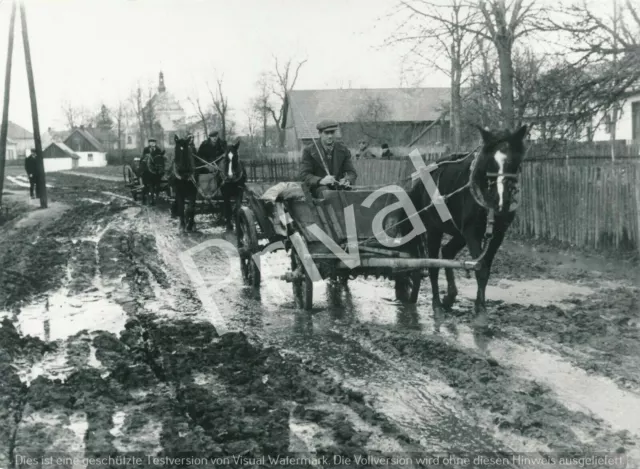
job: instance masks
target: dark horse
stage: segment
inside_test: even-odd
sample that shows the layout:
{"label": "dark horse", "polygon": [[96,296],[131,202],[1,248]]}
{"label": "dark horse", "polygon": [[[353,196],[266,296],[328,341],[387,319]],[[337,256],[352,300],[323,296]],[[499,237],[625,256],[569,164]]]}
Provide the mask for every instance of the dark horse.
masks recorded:
{"label": "dark horse", "polygon": [[[232,231],[233,227],[232,222],[235,218],[241,205],[246,183],[247,175],[244,166],[239,159],[238,149],[241,141],[237,140],[234,144],[227,146],[221,164],[221,171],[216,172],[216,186],[220,187],[220,191],[223,199],[223,212],[227,229]],[[235,201],[233,208],[231,201],[232,197]]]}
{"label": "dark horse", "polygon": [[[437,185],[439,192],[446,200],[446,205],[452,218],[446,221],[442,220],[434,206],[419,213],[426,230],[426,245],[428,258],[439,258],[442,239],[445,233],[453,236],[442,248],[442,259],[453,259],[467,245],[472,258],[477,259],[483,254],[483,241],[487,233],[491,233],[479,269],[475,272],[478,289],[475,304],[475,324],[482,327],[487,325],[485,301],[485,291],[493,260],[515,215],[518,174],[525,153],[524,140],[527,130],[526,125],[514,132],[502,131],[493,133],[479,128],[483,142],[478,151],[466,158],[445,158],[438,161],[438,168],[430,173]],[[434,314],[437,321],[444,317],[444,310],[450,308],[456,300],[457,291],[453,269],[445,268],[448,287],[446,297],[441,301],[438,286],[439,268],[429,268],[429,275],[432,289]],[[431,198],[423,184],[418,184],[409,192],[413,205],[419,210],[431,204]],[[405,221],[398,227],[401,234],[411,233],[411,222]],[[493,219],[492,233],[487,229]],[[416,237],[412,242],[418,243],[422,240]],[[450,198],[445,198],[456,191]]]}
{"label": "dark horse", "polygon": [[142,183],[143,183],[142,202],[145,203],[147,194],[150,194],[150,204],[154,205],[160,190],[162,180],[165,170],[165,151],[163,151],[159,154],[154,155],[150,154],[144,157],[140,164]]}
{"label": "dark horse", "polygon": [[193,136],[181,139],[176,134],[175,138],[175,154],[173,168],[173,182],[175,190],[176,206],[177,215],[180,219],[180,230],[193,231],[195,228],[195,210],[197,194],[197,178],[192,150]]}

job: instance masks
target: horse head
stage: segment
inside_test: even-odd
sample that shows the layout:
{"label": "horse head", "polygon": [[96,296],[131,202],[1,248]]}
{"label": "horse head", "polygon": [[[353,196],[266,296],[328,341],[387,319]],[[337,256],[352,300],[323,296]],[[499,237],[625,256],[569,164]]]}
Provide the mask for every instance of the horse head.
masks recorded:
{"label": "horse head", "polygon": [[236,139],[233,144],[227,146],[225,150],[225,160],[223,165],[225,173],[225,177],[230,179],[234,179],[238,175],[240,168],[240,164],[238,151],[240,144],[240,140]]}
{"label": "horse head", "polygon": [[193,136],[189,136],[186,138],[180,138],[176,135],[174,136],[175,144],[174,169],[177,175],[181,177],[188,177],[194,174],[195,168],[194,160],[191,149],[193,142]]}
{"label": "horse head", "polygon": [[481,134],[483,142],[472,170],[472,191],[477,201],[488,208],[492,208],[499,213],[514,211],[518,204],[515,197],[518,191],[518,183],[520,168],[526,152],[524,142],[528,127],[524,125],[512,133],[506,130],[495,132],[477,127]]}

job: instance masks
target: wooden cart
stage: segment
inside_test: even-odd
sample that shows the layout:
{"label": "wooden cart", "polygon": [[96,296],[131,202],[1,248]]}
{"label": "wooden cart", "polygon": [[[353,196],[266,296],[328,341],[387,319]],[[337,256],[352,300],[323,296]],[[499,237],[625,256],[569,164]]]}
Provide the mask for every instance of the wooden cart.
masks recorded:
{"label": "wooden cart", "polygon": [[[236,233],[243,278],[247,284],[259,289],[261,278],[259,253],[266,249],[261,240],[267,240],[272,249],[284,249],[291,254],[291,270],[282,278],[292,284],[295,299],[298,307],[308,310],[313,306],[313,278],[332,281],[337,285],[344,284],[350,278],[369,275],[394,279],[396,298],[402,302],[413,303],[417,301],[420,285],[428,267],[447,267],[470,270],[478,268],[478,261],[462,261],[427,258],[423,241],[388,247],[382,244],[374,232],[373,223],[378,214],[383,218],[382,225],[391,239],[396,237],[391,227],[393,214],[382,210],[399,200],[393,193],[384,193],[365,206],[363,202],[373,194],[375,190],[357,189],[348,191],[326,191],[321,199],[314,198],[306,191],[302,191],[302,197],[282,201],[279,206],[263,199],[252,191],[248,191],[247,204],[239,211]],[[344,250],[348,243],[348,234],[345,213],[352,209],[356,233],[359,254],[359,265],[349,267],[329,246],[333,243]],[[325,239],[320,235],[318,229],[327,234]]]}

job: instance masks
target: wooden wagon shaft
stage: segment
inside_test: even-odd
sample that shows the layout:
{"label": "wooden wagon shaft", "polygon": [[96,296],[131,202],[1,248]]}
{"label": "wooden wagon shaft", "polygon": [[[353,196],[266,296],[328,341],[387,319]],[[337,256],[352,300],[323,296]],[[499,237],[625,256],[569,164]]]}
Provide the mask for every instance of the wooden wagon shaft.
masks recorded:
{"label": "wooden wagon shaft", "polygon": [[463,269],[470,270],[478,270],[481,264],[477,261],[460,261],[444,259],[432,259],[428,258],[420,259],[400,259],[378,258],[365,258],[361,260],[361,267],[399,268],[422,269],[431,267]]}

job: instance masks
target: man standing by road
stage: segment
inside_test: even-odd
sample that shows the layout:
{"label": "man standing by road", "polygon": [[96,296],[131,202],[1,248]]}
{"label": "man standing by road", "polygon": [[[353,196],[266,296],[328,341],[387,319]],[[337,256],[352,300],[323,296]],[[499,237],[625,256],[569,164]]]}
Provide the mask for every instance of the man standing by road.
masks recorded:
{"label": "man standing by road", "polygon": [[36,156],[36,152],[35,148],[31,148],[30,153],[25,159],[25,169],[28,176],[30,187],[30,194],[31,200],[39,196],[38,178],[39,172]]}
{"label": "man standing by road", "polygon": [[309,188],[316,197],[332,186],[340,185],[349,186],[355,183],[357,175],[352,163],[351,153],[344,144],[335,141],[335,134],[339,125],[333,120],[325,120],[316,125],[319,135],[319,139],[304,149],[302,155],[300,178]]}

